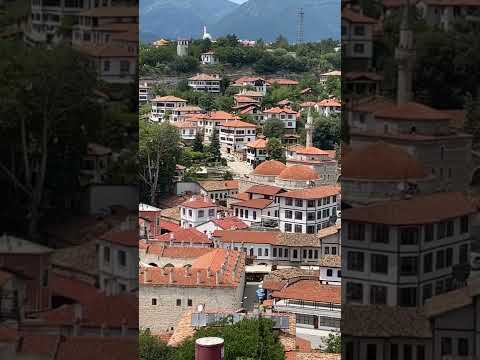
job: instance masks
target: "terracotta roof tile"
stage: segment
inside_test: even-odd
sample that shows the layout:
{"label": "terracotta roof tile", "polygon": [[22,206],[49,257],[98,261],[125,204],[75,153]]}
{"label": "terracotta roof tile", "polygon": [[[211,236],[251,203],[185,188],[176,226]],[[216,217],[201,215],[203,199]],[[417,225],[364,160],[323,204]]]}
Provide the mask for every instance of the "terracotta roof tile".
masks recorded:
{"label": "terracotta roof tile", "polygon": [[322,255],[319,260],[319,266],[326,267],[331,267],[340,268],[341,266],[341,257],[338,255]]}
{"label": "terracotta roof tile", "polygon": [[269,79],[268,82],[269,84],[286,85],[298,85],[299,83],[299,82],[295,80],[278,78],[279,79]]}
{"label": "terracotta roof tile", "polygon": [[465,215],[475,213],[476,209],[472,202],[461,193],[457,192],[444,192],[428,195],[416,196],[410,199],[388,201],[365,207],[347,209],[342,212],[342,220],[369,223],[375,223],[393,225],[407,225],[432,223]]}
{"label": "terracotta roof tile", "polygon": [[449,120],[450,116],[446,113],[432,108],[422,104],[414,102],[409,102],[407,103],[398,105],[396,104],[389,106],[385,106],[375,112],[375,116],[379,118],[384,118],[398,120],[427,120],[431,121],[444,120]]}
{"label": "terracotta roof tile", "polygon": [[231,199],[240,200],[248,200],[249,198],[249,194],[242,192],[240,192],[240,193],[232,195],[231,198]]}
{"label": "terracotta roof tile", "polygon": [[195,197],[192,197],[188,200],[180,204],[181,207],[196,209],[209,208],[215,208],[216,206],[209,198],[205,197],[197,196],[193,196]]}
{"label": "terracotta roof tile", "polygon": [[157,102],[187,102],[187,100],[179,98],[175,96],[166,96],[160,97],[156,96],[152,101]]}
{"label": "terracotta roof tile", "polygon": [[238,103],[243,103],[254,104],[259,102],[259,101],[249,97],[245,96],[242,96],[238,95],[236,96],[235,97],[235,101]]}
{"label": "terracotta roof tile", "polygon": [[256,139],[256,140],[249,143],[246,146],[250,148],[259,149],[265,149],[267,144],[267,141],[264,139]]}
{"label": "terracotta roof tile", "polygon": [[341,107],[341,103],[336,99],[323,99],[325,100],[321,100],[318,104],[319,106],[330,107]]}
{"label": "terracotta roof tile", "polygon": [[319,280],[300,280],[283,288],[282,290],[273,292],[271,297],[279,299],[292,299],[308,301],[312,301],[326,303],[341,304],[341,287],[339,286],[321,284]]}
{"label": "terracotta roof tile", "polygon": [[188,80],[195,81],[220,81],[222,80],[218,77],[213,76],[208,74],[198,74],[194,76],[189,78]]}
{"label": "terracotta roof tile", "polygon": [[221,127],[226,127],[245,128],[256,128],[256,125],[254,124],[248,123],[244,121],[238,120],[231,120],[233,121],[228,121],[222,124]]}
{"label": "terracotta roof tile", "polygon": [[277,196],[282,197],[294,198],[303,199],[317,199],[329,196],[339,195],[340,191],[340,187],[333,185],[326,185],[317,187],[304,189],[294,190],[283,193],[278,194]]}
{"label": "terracotta roof tile", "polygon": [[344,19],[352,23],[375,24],[377,22],[375,19],[365,16],[352,10],[348,8],[343,8],[342,11],[341,15],[342,19]]}
{"label": "terracotta roof tile", "polygon": [[211,221],[224,230],[235,230],[239,229],[239,230],[248,228],[249,226],[239,218],[233,216],[231,217],[227,217],[219,219],[215,219]]}
{"label": "terracotta roof tile", "polygon": [[254,169],[253,174],[257,175],[272,176],[278,176],[286,167],[286,165],[276,160],[268,160],[270,161],[265,161],[260,164]]}
{"label": "terracotta roof tile", "polygon": [[396,179],[400,180],[409,179],[422,179],[428,176],[423,166],[412,156],[402,148],[382,142],[378,142],[373,144],[357,149],[351,151],[342,157],[342,177],[349,178],[379,180],[391,180]]}
{"label": "terracotta roof tile", "polygon": [[114,229],[101,236],[100,239],[115,244],[130,247],[138,247],[138,231],[136,230],[119,231]]}
{"label": "terracotta roof tile", "polygon": [[177,224],[173,222],[165,220],[162,220],[160,223],[160,228],[169,232],[173,232],[179,230],[180,228],[181,227]]}
{"label": "terracotta roof tile", "polygon": [[176,243],[184,243],[205,244],[210,244],[211,242],[206,235],[194,228],[189,228],[185,229],[180,227],[179,229],[169,233],[158,236],[154,241],[169,243],[169,242]]}
{"label": "terracotta roof tile", "polygon": [[213,237],[221,239],[222,242],[227,243],[246,243],[269,244],[276,244],[278,240],[278,236],[279,232],[265,231],[232,230],[217,230],[213,233]]}
{"label": "terracotta roof tile", "polygon": [[205,180],[203,181],[199,181],[200,186],[207,191],[229,190],[237,190],[239,187],[239,181],[237,180]]}
{"label": "terracotta roof tile", "polygon": [[299,115],[299,113],[295,111],[290,108],[286,107],[281,108],[279,107],[272,107],[274,108],[267,109],[263,111],[265,113],[278,114],[282,113],[289,114]]}
{"label": "terracotta roof tile", "polygon": [[293,180],[310,181],[319,179],[319,175],[315,172],[311,166],[305,165],[292,165],[283,170],[279,175],[278,178],[284,180]]}
{"label": "terracotta roof tile", "polygon": [[327,155],[328,157],[328,152],[312,146],[308,147],[306,147],[302,145],[294,145],[290,147],[289,146],[288,150],[299,154],[312,155]]}
{"label": "terracotta roof tile", "polygon": [[273,202],[273,200],[267,199],[250,199],[245,201],[239,202],[232,204],[232,207],[243,207],[257,209],[264,209],[271,205]]}
{"label": "terracotta roof tile", "polygon": [[272,196],[285,191],[281,188],[276,186],[268,185],[254,185],[245,190],[246,193],[248,193]]}

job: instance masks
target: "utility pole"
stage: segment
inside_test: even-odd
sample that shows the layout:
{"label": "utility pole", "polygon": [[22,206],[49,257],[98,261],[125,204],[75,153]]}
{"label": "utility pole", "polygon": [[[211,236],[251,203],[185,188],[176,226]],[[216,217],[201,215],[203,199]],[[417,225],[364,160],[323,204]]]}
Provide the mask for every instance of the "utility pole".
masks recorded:
{"label": "utility pole", "polygon": [[298,19],[297,26],[297,44],[300,44],[304,42],[304,18],[305,14],[303,8],[300,8],[298,11],[297,15]]}

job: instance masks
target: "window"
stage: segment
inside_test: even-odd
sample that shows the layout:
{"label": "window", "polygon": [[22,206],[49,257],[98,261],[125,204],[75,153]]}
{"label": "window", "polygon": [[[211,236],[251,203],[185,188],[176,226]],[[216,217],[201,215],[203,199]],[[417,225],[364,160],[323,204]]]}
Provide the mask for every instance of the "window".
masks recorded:
{"label": "window", "polygon": [[285,205],[290,206],[294,203],[293,202],[291,198],[286,198],[285,201]]}
{"label": "window", "polygon": [[284,231],[287,232],[292,232],[292,224],[290,224],[286,223],[284,226]]}
{"label": "window", "polygon": [[131,71],[130,70],[130,62],[128,61],[120,61],[120,70],[122,73],[127,72]]}
{"label": "window", "polygon": [[305,248],[303,251],[303,258],[306,259],[307,257],[307,251]]}
{"label": "window", "polygon": [[363,285],[359,283],[348,282],[346,287],[347,295],[346,293],[347,301],[347,302],[352,303],[350,302],[362,303],[363,301]]}
{"label": "window", "polygon": [[215,216],[215,209],[209,209],[208,212],[208,216],[211,217]]}
{"label": "window", "polygon": [[298,220],[302,220],[303,215],[301,211],[295,211],[295,219]]}
{"label": "window", "polygon": [[417,257],[415,256],[406,256],[404,257],[400,257],[400,276],[409,276],[416,275],[418,267],[417,266]]}
{"label": "window", "polygon": [[387,302],[387,287],[383,286],[372,285],[370,288],[370,304],[381,305],[385,305]]}
{"label": "window", "polygon": [[[277,257],[277,248],[273,248],[273,257]],[[294,253],[295,255],[295,252]]]}
{"label": "window", "polygon": [[337,251],[337,248],[336,247],[332,247],[331,250],[332,255],[336,255]]}
{"label": "window", "polygon": [[118,261],[121,266],[126,266],[126,252],[122,250],[119,250],[118,253]]}
{"label": "window", "polygon": [[432,224],[429,224],[425,225],[425,242],[429,242],[433,240],[434,236],[434,225]]}
{"label": "window", "polygon": [[468,216],[464,216],[460,218],[460,232],[461,234],[466,233],[469,231],[469,220]]}
{"label": "window", "polygon": [[306,228],[306,232],[309,234],[314,234],[315,232],[315,226],[313,225],[308,225]]}
{"label": "window", "polygon": [[267,247],[264,252],[264,256],[268,257],[269,255],[269,250]]}
{"label": "window", "polygon": [[347,257],[347,266],[348,270],[355,271],[364,271],[364,253],[362,252],[349,251]]}
{"label": "window", "polygon": [[448,337],[442,337],[441,340],[441,355],[452,355],[452,339]]}
{"label": "window", "polygon": [[427,284],[423,286],[422,291],[422,298],[424,304],[426,300],[432,297],[433,292],[433,288],[432,284]]}
{"label": "window", "polygon": [[400,239],[401,245],[416,245],[418,242],[418,234],[419,236],[418,228],[412,227],[407,227],[405,228],[401,228],[400,231]]}
{"label": "window", "polygon": [[324,250],[324,254],[327,255],[330,253],[330,249],[327,245]]}
{"label": "window", "polygon": [[303,207],[303,200],[301,199],[295,199],[295,206],[298,207]]}
{"label": "window", "polygon": [[188,213],[189,217],[192,217],[192,213],[193,214],[191,209],[189,209]]}
{"label": "window", "polygon": [[318,259],[318,251],[316,248],[314,251],[314,258],[317,259]]}
{"label": "window", "polygon": [[391,344],[390,347],[390,360],[398,360],[398,345],[396,344]]}
{"label": "window", "polygon": [[468,356],[469,354],[469,343],[467,338],[459,338],[458,341],[458,347],[457,352],[459,356]]}
{"label": "window", "polygon": [[320,316],[319,319],[319,325],[322,326],[334,328],[340,328],[340,319],[326,316]]}
{"label": "window", "polygon": [[379,224],[375,224],[373,225],[372,226],[372,242],[383,243],[388,243],[389,241],[389,228],[387,225]]}
{"label": "window", "polygon": [[400,288],[399,291],[399,299],[398,304],[401,306],[411,307],[416,306],[416,294],[417,288],[415,287],[409,287],[407,288]]}
{"label": "window", "polygon": [[435,295],[438,295],[443,293],[444,289],[444,284],[443,280],[437,280],[435,283]]}
{"label": "window", "polygon": [[371,360],[376,360],[377,358],[377,345],[375,344],[367,344],[367,355],[366,359]]}
{"label": "window", "polygon": [[364,44],[360,44],[356,43],[358,44],[354,44],[354,52],[357,53],[364,53],[364,48],[365,48]]}
{"label": "window", "polygon": [[263,249],[259,248],[257,250],[257,256],[262,256],[262,250]]}
{"label": "window", "polygon": [[348,223],[348,233],[347,231],[348,240],[356,240],[363,241],[365,238],[365,224],[359,223]]}
{"label": "window", "polygon": [[289,210],[285,210],[285,218],[290,219],[292,218],[292,211]]}
{"label": "window", "polygon": [[257,215],[256,211],[253,211],[253,219],[256,220]]}
{"label": "window", "polygon": [[333,270],[331,269],[327,269],[326,276],[328,277],[332,277],[333,275]]}
{"label": "window", "polygon": [[176,299],[176,306],[181,306],[181,299]]}
{"label": "window", "polygon": [[308,252],[308,258],[311,259],[312,259],[313,255],[313,253],[312,249],[309,249]]}
{"label": "window", "polygon": [[436,254],[436,270],[443,269],[445,266],[445,251],[443,250],[439,250]]}
{"label": "window", "polygon": [[298,251],[299,250],[295,249],[293,251],[293,258],[298,258]]}
{"label": "window", "polygon": [[413,355],[412,349],[412,345],[406,344],[403,347],[403,360],[412,360],[412,353]]}
{"label": "window", "polygon": [[243,219],[244,215],[244,210],[242,209],[240,209],[240,217],[242,217]]}
{"label": "window", "polygon": [[337,277],[341,278],[341,270],[338,270],[337,273]]}
{"label": "window", "polygon": [[459,246],[459,263],[461,264],[465,264],[469,262],[468,255],[468,244],[464,244]]}
{"label": "window", "polygon": [[205,214],[204,210],[199,210],[198,215],[201,219],[203,216],[204,218]]}
{"label": "window", "polygon": [[425,254],[423,260],[423,271],[424,273],[428,273],[433,271],[433,253],[427,253],[429,254]]}
{"label": "window", "polygon": [[109,60],[105,60],[107,61],[104,61],[104,70],[105,72],[109,72],[110,70],[111,65]]}
{"label": "window", "polygon": [[315,207],[315,200],[308,200],[307,203],[307,207]]}
{"label": "window", "polygon": [[151,305],[156,306],[157,304],[157,299],[156,298],[152,298],[151,301]]}
{"label": "window", "polygon": [[315,219],[315,214],[316,216],[315,212],[308,212],[307,215],[307,220],[310,221],[314,221]]}
{"label": "window", "polygon": [[104,257],[104,261],[105,263],[109,263],[110,261],[110,248],[108,247],[104,247],[103,252]]}
{"label": "window", "polygon": [[453,220],[450,220],[446,222],[446,236],[449,237],[453,236],[454,232],[454,224]]}
{"label": "window", "polygon": [[49,283],[49,274],[48,269],[47,269],[43,271],[42,276],[42,286],[44,287],[48,287]]}
{"label": "window", "polygon": [[284,250],[284,257],[288,258],[289,256],[289,250],[290,249],[286,248]]}
{"label": "window", "polygon": [[245,218],[248,218],[249,216],[249,211],[247,210],[245,210]]}
{"label": "window", "polygon": [[373,273],[377,273],[388,274],[388,256],[384,255],[376,254],[372,254],[371,257],[371,270]]}
{"label": "window", "polygon": [[[346,359],[344,360],[354,360],[354,346],[353,342],[348,342],[347,344],[346,342],[346,347],[345,351]],[[342,32],[343,34],[343,31]]]}
{"label": "window", "polygon": [[446,259],[445,263],[446,267],[450,267],[452,266],[453,258],[453,248],[447,248],[446,251]]}
{"label": "window", "polygon": [[302,231],[302,225],[296,224],[295,225],[295,233],[301,233]]}
{"label": "window", "polygon": [[361,25],[358,25],[354,27],[354,35],[358,36],[362,36],[365,35],[365,26]]}

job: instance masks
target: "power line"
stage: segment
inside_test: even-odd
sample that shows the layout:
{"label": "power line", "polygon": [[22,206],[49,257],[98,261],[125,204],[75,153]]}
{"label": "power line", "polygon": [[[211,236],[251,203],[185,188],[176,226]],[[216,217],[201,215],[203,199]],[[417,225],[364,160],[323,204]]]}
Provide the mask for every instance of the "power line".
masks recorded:
{"label": "power line", "polygon": [[297,27],[297,43],[299,43],[299,44],[304,42],[304,16],[305,14],[303,8],[299,8],[301,9],[298,9],[297,18],[298,18]]}

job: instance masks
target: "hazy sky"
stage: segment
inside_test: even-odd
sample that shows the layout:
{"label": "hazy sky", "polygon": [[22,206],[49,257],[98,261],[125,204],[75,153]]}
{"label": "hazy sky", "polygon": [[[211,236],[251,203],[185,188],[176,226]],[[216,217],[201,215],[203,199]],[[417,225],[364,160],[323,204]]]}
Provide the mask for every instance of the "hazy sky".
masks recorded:
{"label": "hazy sky", "polygon": [[236,3],[241,4],[247,1],[248,0],[230,0]]}

